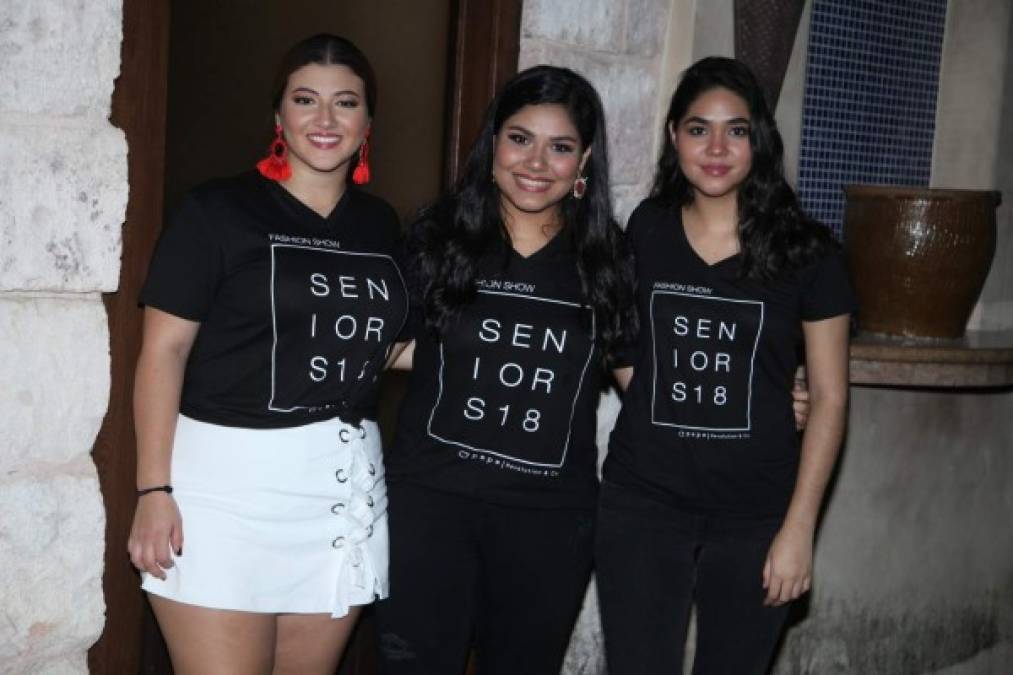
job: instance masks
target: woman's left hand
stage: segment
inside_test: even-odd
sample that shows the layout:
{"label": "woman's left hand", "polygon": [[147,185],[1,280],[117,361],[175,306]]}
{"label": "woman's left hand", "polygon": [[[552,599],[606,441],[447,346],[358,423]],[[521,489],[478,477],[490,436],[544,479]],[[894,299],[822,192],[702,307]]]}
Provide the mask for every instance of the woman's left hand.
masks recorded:
{"label": "woman's left hand", "polygon": [[770,606],[779,606],[796,599],[811,589],[813,547],[813,531],[810,527],[793,525],[785,523],[774,539],[768,552],[763,571],[763,587],[768,591],[763,605]]}

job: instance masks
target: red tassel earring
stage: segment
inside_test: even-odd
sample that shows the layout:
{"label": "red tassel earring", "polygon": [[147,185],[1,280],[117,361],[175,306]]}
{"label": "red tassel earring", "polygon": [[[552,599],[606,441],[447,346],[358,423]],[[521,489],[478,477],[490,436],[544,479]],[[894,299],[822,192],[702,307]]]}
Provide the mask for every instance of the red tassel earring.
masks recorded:
{"label": "red tassel earring", "polygon": [[369,140],[370,132],[367,131],[366,136],[359,150],[359,155],[357,163],[353,171],[352,180],[356,185],[363,185],[369,183],[371,176],[370,168],[368,160],[369,148]]}
{"label": "red tassel earring", "polygon": [[287,160],[288,148],[283,136],[281,124],[277,124],[275,128],[276,136],[269,147],[268,155],[256,164],[258,171],[266,178],[277,181],[284,181],[291,177],[292,172],[290,164]]}

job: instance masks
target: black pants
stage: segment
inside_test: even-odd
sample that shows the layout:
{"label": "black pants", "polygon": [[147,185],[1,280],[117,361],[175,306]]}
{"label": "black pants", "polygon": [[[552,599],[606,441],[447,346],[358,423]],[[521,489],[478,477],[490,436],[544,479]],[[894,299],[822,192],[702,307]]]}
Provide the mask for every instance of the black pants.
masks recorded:
{"label": "black pants", "polygon": [[562,510],[509,508],[414,486],[389,484],[390,566],[390,598],[377,604],[380,672],[386,675],[462,675],[469,648],[474,640],[479,672],[483,675],[558,675],[589,578],[593,545],[593,510]]}
{"label": "black pants", "polygon": [[781,519],[755,519],[700,516],[681,511],[632,489],[605,482],[602,487],[596,533],[596,575],[610,675],[674,675],[681,672],[691,603],[697,606],[697,643],[693,675],[759,675],[766,672],[787,616],[788,604],[776,608],[763,606],[762,571],[768,549],[781,524]]}

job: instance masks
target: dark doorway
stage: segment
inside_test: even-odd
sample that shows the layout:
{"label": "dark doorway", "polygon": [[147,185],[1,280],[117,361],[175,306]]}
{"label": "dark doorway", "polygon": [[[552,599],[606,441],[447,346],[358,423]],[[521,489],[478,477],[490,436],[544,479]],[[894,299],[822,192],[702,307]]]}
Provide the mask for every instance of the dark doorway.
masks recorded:
{"label": "dark doorway", "polygon": [[404,218],[438,194],[443,178],[443,148],[451,0],[387,0],[379,3],[373,0],[254,2],[247,0],[174,0],[172,4],[166,140],[166,202],[173,205],[186,190],[211,177],[231,175],[251,167],[263,154],[272,137],[271,85],[275,67],[286,49],[301,38],[323,31],[347,36],[365,52],[374,66],[379,84],[378,110],[373,123],[371,159],[374,179],[366,189],[386,198]]}
{"label": "dark doorway", "polygon": [[[367,53],[376,69],[381,89],[374,127],[373,180],[368,189],[388,200],[405,219],[455,177],[458,164],[480,125],[481,112],[500,84],[516,70],[522,0],[370,0],[259,2],[248,0],[123,0],[122,68],[113,99],[112,122],[125,131],[129,147],[130,198],[123,233],[123,257],[119,290],[104,297],[111,332],[112,382],[109,410],[93,451],[107,512],[105,592],[107,616],[104,634],[88,653],[91,673],[171,673],[159,636],[124,550],[134,505],[134,446],[131,404],[133,367],[140,344],[140,314],[135,300],[163,220],[164,205],[171,207],[187,189],[209,178],[237,173],[253,165],[270,141],[269,89],[275,63],[291,42],[316,32],[335,32],[351,38]],[[371,622],[366,616],[339,672],[343,675],[374,673]],[[397,382],[389,385],[387,400],[396,398]],[[392,424],[391,405],[380,424]]]}

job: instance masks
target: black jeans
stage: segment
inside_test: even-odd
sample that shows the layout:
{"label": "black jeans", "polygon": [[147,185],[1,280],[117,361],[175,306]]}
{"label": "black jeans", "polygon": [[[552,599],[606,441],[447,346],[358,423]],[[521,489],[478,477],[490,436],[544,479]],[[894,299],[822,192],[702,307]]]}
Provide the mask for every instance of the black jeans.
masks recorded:
{"label": "black jeans", "polygon": [[610,675],[673,675],[681,672],[691,603],[696,605],[698,633],[693,675],[759,675],[766,672],[787,616],[788,604],[777,608],[763,606],[762,572],[769,547],[781,524],[781,518],[758,519],[705,516],[684,512],[632,488],[606,483],[602,486],[596,530],[596,575],[609,671]]}
{"label": "black jeans", "polygon": [[506,507],[405,484],[389,484],[390,570],[390,598],[377,604],[380,672],[389,675],[462,675],[471,641],[475,643],[478,672],[484,675],[558,675],[589,578],[593,545],[593,509],[525,509]]}

